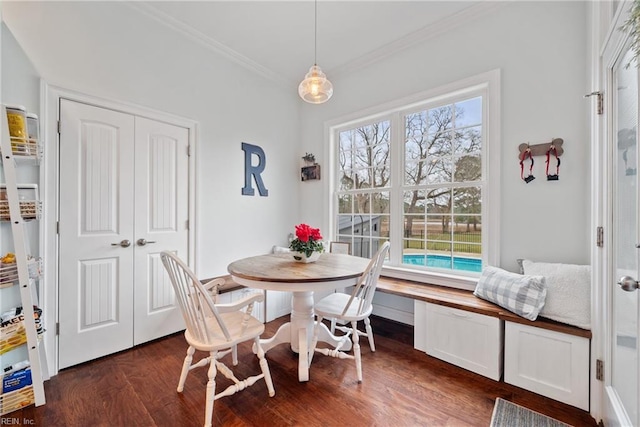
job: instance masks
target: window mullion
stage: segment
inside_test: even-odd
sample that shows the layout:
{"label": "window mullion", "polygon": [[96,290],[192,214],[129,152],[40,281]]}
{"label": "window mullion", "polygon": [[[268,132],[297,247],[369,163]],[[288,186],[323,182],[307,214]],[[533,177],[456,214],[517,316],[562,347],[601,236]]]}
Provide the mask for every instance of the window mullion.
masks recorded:
{"label": "window mullion", "polygon": [[403,115],[399,112],[395,112],[390,116],[391,130],[391,155],[392,181],[390,199],[391,199],[390,214],[390,239],[391,247],[396,249],[390,251],[390,259],[393,265],[400,265],[402,262],[403,250],[403,234],[404,226],[403,221],[404,199],[403,195],[404,177],[404,140],[405,132],[403,120]]}

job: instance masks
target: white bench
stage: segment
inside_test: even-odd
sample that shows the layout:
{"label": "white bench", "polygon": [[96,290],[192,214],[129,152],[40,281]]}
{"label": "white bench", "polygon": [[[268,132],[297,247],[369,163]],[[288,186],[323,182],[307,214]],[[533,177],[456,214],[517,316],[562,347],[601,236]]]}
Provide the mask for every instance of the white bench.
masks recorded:
{"label": "white bench", "polygon": [[471,291],[460,290],[396,279],[380,277],[377,291],[414,299],[414,347],[428,354],[498,381],[504,372],[504,381],[534,392],[588,411],[589,407],[589,362],[591,331],[541,318],[535,321],[530,321],[514,314],[497,305],[475,297]]}

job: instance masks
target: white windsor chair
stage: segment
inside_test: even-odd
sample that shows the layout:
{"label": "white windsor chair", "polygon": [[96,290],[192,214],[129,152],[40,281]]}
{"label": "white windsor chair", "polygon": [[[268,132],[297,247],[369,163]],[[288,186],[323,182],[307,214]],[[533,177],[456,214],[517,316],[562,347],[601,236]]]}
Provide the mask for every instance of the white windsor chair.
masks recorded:
{"label": "white windsor chair", "polygon": [[[264,300],[263,294],[254,294],[230,304],[215,304],[210,292],[217,293],[217,287],[225,282],[219,278],[202,285],[188,266],[173,253],[164,251],[160,256],[169,275],[186,324],[185,337],[189,345],[180,376],[177,391],[182,393],[188,372],[193,369],[208,365],[208,382],[206,388],[205,427],[211,426],[212,421],[214,401],[222,397],[232,395],[252,385],[260,379],[264,379],[270,396],[274,397],[275,393],[267,361],[260,343],[260,336],[264,330],[264,325],[251,315],[254,303]],[[230,352],[233,353],[233,365],[237,364],[236,344],[252,340],[262,373],[240,381],[227,366],[218,359]],[[215,393],[215,378],[218,370],[234,383],[221,392]],[[208,352],[209,356],[202,359],[196,363],[192,363],[195,350]]]}
{"label": "white windsor chair", "polygon": [[[309,357],[310,364],[315,351],[328,356],[344,359],[355,359],[358,381],[362,383],[362,369],[359,336],[367,336],[371,350],[375,353],[375,346],[373,338],[373,333],[370,323],[369,317],[372,311],[372,300],[374,295],[381,269],[390,247],[389,242],[385,242],[379,249],[360,278],[351,294],[339,293],[333,293],[316,303],[314,309],[317,319]],[[351,328],[338,326],[334,328],[347,332],[341,341],[334,349],[322,348],[316,348],[318,337],[318,333],[321,323],[324,318],[332,319],[332,327],[337,321],[351,324]],[[350,335],[353,342],[353,356],[341,351],[342,347]],[[358,331],[357,326],[357,321],[364,321],[366,332]]]}

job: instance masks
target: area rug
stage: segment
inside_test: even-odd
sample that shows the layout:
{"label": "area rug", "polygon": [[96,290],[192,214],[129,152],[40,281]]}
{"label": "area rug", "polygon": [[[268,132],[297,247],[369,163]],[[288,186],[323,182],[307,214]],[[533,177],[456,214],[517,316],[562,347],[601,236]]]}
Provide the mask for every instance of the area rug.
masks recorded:
{"label": "area rug", "polygon": [[552,418],[497,397],[494,407],[490,427],[572,427],[553,418]]}

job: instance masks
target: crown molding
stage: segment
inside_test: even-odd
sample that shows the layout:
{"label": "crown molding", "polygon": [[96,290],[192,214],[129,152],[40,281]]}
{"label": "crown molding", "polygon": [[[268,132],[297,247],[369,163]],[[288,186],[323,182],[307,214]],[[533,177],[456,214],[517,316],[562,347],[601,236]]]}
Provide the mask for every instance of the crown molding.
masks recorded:
{"label": "crown molding", "polygon": [[166,13],[161,11],[154,7],[143,2],[122,2],[126,5],[151,18],[174,31],[180,33],[208,49],[243,67],[264,77],[276,83],[286,87],[290,86],[290,82],[278,74],[243,55],[223,44]]}
{"label": "crown molding", "polygon": [[344,76],[362,69],[408,48],[451,31],[451,30],[469,23],[509,3],[506,1],[480,1],[480,2],[451,15],[432,24],[430,24],[403,37],[352,60],[342,65],[326,70],[326,74],[331,74],[334,79],[337,76]]}
{"label": "crown molding", "polygon": [[[508,1],[481,1],[473,5],[432,24],[426,26],[403,37],[336,67],[325,70],[333,78],[353,73],[422,42],[432,39],[475,20],[509,3]],[[122,2],[128,6],[149,17],[172,30],[182,34],[195,42],[235,63],[284,87],[291,87],[292,82],[270,69],[265,67],[170,15],[144,2]]]}

